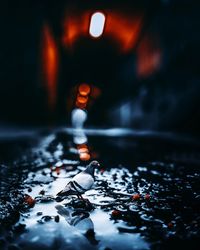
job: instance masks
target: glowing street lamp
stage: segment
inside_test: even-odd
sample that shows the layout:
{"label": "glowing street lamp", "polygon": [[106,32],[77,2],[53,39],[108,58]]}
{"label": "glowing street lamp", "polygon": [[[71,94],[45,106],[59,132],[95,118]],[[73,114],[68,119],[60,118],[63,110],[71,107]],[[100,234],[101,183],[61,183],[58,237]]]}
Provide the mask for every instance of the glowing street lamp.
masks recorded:
{"label": "glowing street lamp", "polygon": [[91,17],[89,31],[89,32],[92,37],[96,38],[100,37],[103,33],[105,24],[105,19],[106,19],[104,14],[101,12],[98,12],[94,13]]}

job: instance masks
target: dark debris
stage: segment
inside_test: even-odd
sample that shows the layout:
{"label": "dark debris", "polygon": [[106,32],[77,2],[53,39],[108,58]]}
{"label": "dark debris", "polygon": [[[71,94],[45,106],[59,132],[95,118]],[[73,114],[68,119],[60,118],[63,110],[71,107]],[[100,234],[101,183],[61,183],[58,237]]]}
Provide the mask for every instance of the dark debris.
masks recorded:
{"label": "dark debris", "polygon": [[[112,168],[108,165],[103,167],[99,172],[96,181],[96,188],[102,197],[111,197],[114,201],[106,203],[102,202],[100,207],[110,214],[110,219],[116,222],[123,221],[126,226],[117,226],[119,233],[139,233],[147,239],[151,243],[152,249],[173,249],[174,246],[179,246],[180,249],[195,249],[195,246],[200,246],[200,171],[199,166],[173,162],[167,161],[160,161],[148,163],[143,161],[140,165],[128,165],[129,169],[121,167],[117,168]],[[0,231],[3,235],[0,239],[0,248],[19,249],[19,247],[13,243],[13,233],[19,233],[25,230],[26,225],[13,226],[18,221],[21,211],[27,210],[34,206],[35,202],[43,202],[48,203],[55,199],[51,196],[46,194],[42,187],[38,197],[32,198],[27,194],[22,193],[25,187],[31,193],[33,185],[38,185],[42,183],[50,183],[60,175],[59,168],[66,169],[66,173],[75,170],[77,165],[77,156],[68,149],[72,146],[67,135],[63,133],[59,133],[42,148],[35,149],[19,160],[15,161],[10,165],[1,164],[0,169],[1,178],[0,199]],[[84,202],[72,198],[70,205],[76,210],[90,211],[99,205],[94,204],[90,207],[86,207]],[[30,183],[22,182],[26,179],[29,172],[45,168],[50,168],[50,174],[42,170],[40,176],[33,175]],[[58,223],[60,219],[58,215],[52,216],[45,215],[37,222],[43,224],[53,219]],[[95,238],[95,232],[89,231],[84,235],[95,245],[99,243]],[[57,153],[60,149],[59,144],[63,145],[61,152]],[[62,164],[55,165],[62,160]],[[43,214],[38,212],[38,216]]]}

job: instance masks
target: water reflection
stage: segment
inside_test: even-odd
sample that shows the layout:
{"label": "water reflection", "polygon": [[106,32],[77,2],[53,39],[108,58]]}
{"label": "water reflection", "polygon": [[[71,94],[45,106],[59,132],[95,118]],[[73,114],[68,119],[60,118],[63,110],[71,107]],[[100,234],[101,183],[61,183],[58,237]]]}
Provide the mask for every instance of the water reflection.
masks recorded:
{"label": "water reflection", "polygon": [[[132,180],[132,176],[126,168],[118,168],[104,171],[103,173],[99,171],[96,172],[96,188],[88,191],[84,194],[84,198],[89,199],[95,209],[88,213],[75,198],[69,197],[59,204],[53,199],[59,190],[65,186],[67,182],[83,168],[73,161],[65,159],[57,161],[52,169],[48,168],[42,168],[29,173],[27,178],[24,182],[25,188],[24,193],[28,194],[36,201],[35,206],[26,211],[22,212],[19,223],[25,225],[26,230],[17,237],[16,241],[22,249],[100,249],[105,249],[107,248],[119,250],[124,249],[149,249],[149,244],[141,237],[140,232],[136,232],[134,227],[121,220],[115,221],[111,218],[113,209],[118,209],[124,213],[119,205],[126,204],[126,200],[120,200],[113,191],[126,188],[128,184]],[[56,168],[60,168],[60,172],[56,172]],[[126,176],[126,182],[121,178]],[[119,204],[113,203],[116,199]],[[62,165],[61,162],[66,164],[68,165]],[[119,196],[119,190],[117,195]]]}
{"label": "water reflection", "polygon": [[97,245],[99,241],[95,239],[94,226],[92,219],[91,221],[90,215],[89,213],[85,211],[80,209],[78,210],[74,210],[73,208],[69,207],[65,207],[62,205],[58,205],[55,207],[57,210],[58,214],[65,218],[69,225],[73,226],[77,229],[82,233],[84,234],[84,235],[92,245]]}
{"label": "water reflection", "polygon": [[87,142],[87,138],[83,129],[84,124],[87,118],[87,112],[81,109],[74,109],[72,112],[71,121],[72,119],[72,127],[74,128],[73,137],[73,142],[76,144],[83,144]]}
{"label": "water reflection", "polygon": [[[72,115],[71,120],[72,118],[73,134],[73,141],[75,145],[76,143],[77,149],[78,154],[79,152],[79,156],[80,160],[85,161],[86,161],[90,160],[91,156],[90,157],[89,149],[86,143],[87,143],[87,136],[84,130],[84,124],[87,119],[87,113],[86,111],[82,109],[77,108],[72,111]],[[82,88],[81,91],[85,94],[87,94],[88,89],[84,88]]]}

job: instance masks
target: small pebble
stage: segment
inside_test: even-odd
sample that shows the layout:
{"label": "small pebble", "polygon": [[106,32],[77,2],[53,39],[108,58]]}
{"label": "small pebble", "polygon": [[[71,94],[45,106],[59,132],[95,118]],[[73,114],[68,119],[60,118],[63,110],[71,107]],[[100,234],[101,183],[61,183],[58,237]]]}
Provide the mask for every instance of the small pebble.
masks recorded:
{"label": "small pebble", "polygon": [[121,216],[121,212],[118,210],[113,210],[111,216],[114,218],[119,218]]}
{"label": "small pebble", "polygon": [[135,194],[132,196],[132,200],[139,200],[141,196],[139,195],[141,194]]}
{"label": "small pebble", "polygon": [[58,214],[57,216],[55,216],[54,220],[56,220],[54,221],[58,223],[60,220],[60,218]]}
{"label": "small pebble", "polygon": [[43,191],[42,189],[39,193],[39,194],[44,195],[45,193],[44,189]]}
{"label": "small pebble", "polygon": [[35,203],[36,203],[35,199],[34,199],[30,196],[26,194],[25,193],[24,199],[25,203],[27,203],[30,207],[34,207]]}
{"label": "small pebble", "polygon": [[35,215],[40,216],[44,213],[40,212],[36,212],[38,213]]}
{"label": "small pebble", "polygon": [[36,221],[41,224],[45,224],[44,223],[49,221],[53,218],[51,216],[45,215],[47,216],[43,216],[40,220]]}

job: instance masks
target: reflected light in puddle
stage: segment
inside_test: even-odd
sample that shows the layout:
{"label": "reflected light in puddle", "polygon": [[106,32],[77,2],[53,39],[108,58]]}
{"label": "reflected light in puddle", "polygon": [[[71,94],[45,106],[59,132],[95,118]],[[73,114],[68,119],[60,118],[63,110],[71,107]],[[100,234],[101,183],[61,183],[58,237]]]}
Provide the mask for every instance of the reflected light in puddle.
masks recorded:
{"label": "reflected light in puddle", "polygon": [[87,117],[87,113],[85,110],[89,100],[91,94],[92,97],[92,90],[90,85],[85,83],[83,83],[79,85],[78,90],[76,97],[76,103],[75,101],[76,108],[72,111],[72,115],[71,120],[72,118],[73,134],[73,141],[76,145],[80,160],[85,161],[89,161],[91,158],[91,153],[86,143],[87,143],[87,137],[84,130],[83,129],[84,122],[86,121]]}
{"label": "reflected light in puddle", "polygon": [[92,37],[96,38],[100,37],[103,33],[104,28],[105,24],[105,16],[104,14],[100,12],[97,12],[92,15],[90,23],[89,32]]}
{"label": "reflected light in puddle", "polygon": [[83,125],[87,118],[87,114],[86,111],[76,108],[78,109],[74,109],[72,112],[72,117],[71,115],[72,123],[73,128],[77,128],[82,129],[83,127]]}
{"label": "reflected light in puddle", "polygon": [[77,148],[78,148],[79,156],[82,161],[86,161],[90,160],[91,156],[89,152],[89,149],[87,145],[85,144],[81,144],[83,145],[78,145]]}
{"label": "reflected light in puddle", "polygon": [[82,161],[86,161],[90,160],[90,156],[91,157],[89,153],[80,153],[80,156],[79,156]]}
{"label": "reflected light in puddle", "polygon": [[85,144],[87,141],[87,137],[83,131],[82,129],[78,130],[77,132],[77,130],[74,132],[74,136],[73,140],[75,144],[79,145],[80,144]]}
{"label": "reflected light in puddle", "polygon": [[75,130],[76,128],[76,131],[74,131],[74,136],[73,140],[75,144],[83,144],[87,142],[87,137],[84,132],[83,129],[84,122],[85,122],[87,118],[87,112],[81,109],[74,109],[72,112],[72,118],[71,116],[72,121],[72,125]]}
{"label": "reflected light in puddle", "polygon": [[88,153],[89,149],[88,151],[88,148],[86,144],[81,144],[83,145],[79,145],[77,146],[79,153]]}

